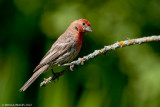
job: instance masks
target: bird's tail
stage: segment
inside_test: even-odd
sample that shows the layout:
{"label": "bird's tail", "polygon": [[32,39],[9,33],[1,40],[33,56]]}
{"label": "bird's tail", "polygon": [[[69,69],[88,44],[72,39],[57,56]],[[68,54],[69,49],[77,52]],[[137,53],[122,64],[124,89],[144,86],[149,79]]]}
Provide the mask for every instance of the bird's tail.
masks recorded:
{"label": "bird's tail", "polygon": [[20,90],[21,91],[25,91],[37,78],[44,72],[48,69],[49,65],[45,65],[42,67],[34,73],[30,79],[26,82]]}

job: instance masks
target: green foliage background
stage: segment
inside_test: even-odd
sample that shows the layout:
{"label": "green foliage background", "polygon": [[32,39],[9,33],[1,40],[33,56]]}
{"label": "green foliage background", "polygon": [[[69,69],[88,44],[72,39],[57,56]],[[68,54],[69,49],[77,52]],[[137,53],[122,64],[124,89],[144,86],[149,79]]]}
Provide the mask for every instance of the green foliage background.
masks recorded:
{"label": "green foliage background", "polygon": [[108,45],[127,38],[135,38],[160,34],[160,0],[88,0],[81,0],[77,1],[73,0],[68,1],[64,0],[0,0],[0,78],[0,104],[32,104],[32,106],[43,107],[160,107],[160,43],[157,42],[131,46],[106,53],[106,55],[102,55],[91,60],[83,66],[79,67],[72,72],[68,72],[64,76],[60,77],[59,81],[55,83],[53,82],[42,88],[38,87],[43,78],[52,75],[50,71],[44,74],[25,92],[18,92],[21,87],[30,77],[34,68],[49,49],[58,36],[62,34],[73,20],[76,20],[80,18],[84,18],[90,21],[93,32],[91,33],[87,33],[84,37],[83,46],[79,56],[79,58],[92,52],[96,49],[101,49],[104,45]]}

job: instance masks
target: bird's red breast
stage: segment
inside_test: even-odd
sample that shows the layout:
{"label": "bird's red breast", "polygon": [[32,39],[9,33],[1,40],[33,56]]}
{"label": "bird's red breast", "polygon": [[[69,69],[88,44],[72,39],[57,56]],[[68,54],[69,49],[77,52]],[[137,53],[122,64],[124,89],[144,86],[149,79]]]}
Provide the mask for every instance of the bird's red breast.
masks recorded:
{"label": "bird's red breast", "polygon": [[83,34],[84,36],[85,32],[79,32],[77,38],[76,36],[77,46],[77,50],[78,54],[80,50],[81,49],[83,40]]}

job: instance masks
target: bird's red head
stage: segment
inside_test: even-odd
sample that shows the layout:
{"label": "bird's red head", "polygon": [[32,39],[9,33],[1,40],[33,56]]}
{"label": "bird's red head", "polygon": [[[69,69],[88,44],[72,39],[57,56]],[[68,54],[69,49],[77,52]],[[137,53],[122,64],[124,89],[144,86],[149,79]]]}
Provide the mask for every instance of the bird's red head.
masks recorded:
{"label": "bird's red head", "polygon": [[74,29],[80,33],[83,32],[92,32],[92,31],[89,21],[88,21],[85,19],[81,19],[77,20],[71,23],[73,24],[70,24],[74,26],[71,26],[75,28]]}

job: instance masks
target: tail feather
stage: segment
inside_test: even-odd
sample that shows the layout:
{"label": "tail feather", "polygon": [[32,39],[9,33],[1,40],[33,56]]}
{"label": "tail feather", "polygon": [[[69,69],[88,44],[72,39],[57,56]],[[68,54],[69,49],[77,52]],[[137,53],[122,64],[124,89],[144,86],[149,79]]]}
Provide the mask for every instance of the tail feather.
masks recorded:
{"label": "tail feather", "polygon": [[26,82],[20,90],[21,91],[25,91],[37,78],[44,72],[48,69],[49,65],[46,65],[42,67],[34,73],[30,79]]}

